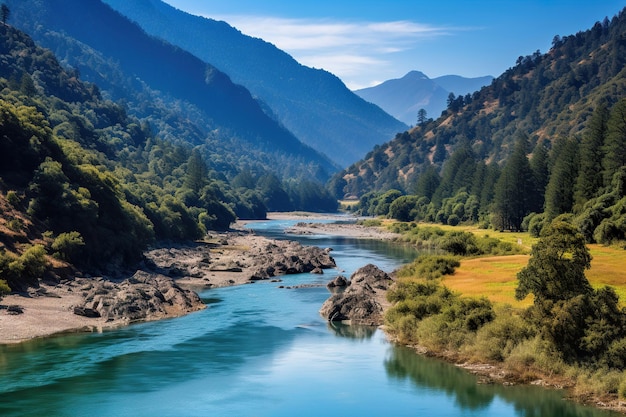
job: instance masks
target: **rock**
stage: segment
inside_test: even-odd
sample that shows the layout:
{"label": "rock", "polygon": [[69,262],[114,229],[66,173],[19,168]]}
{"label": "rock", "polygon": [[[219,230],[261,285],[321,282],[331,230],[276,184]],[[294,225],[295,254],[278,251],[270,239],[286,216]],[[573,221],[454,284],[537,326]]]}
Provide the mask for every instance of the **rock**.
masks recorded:
{"label": "rock", "polygon": [[182,289],[169,277],[147,273],[143,271],[138,271],[134,276],[119,283],[114,283],[102,280],[92,282],[92,287],[87,292],[84,305],[74,307],[74,313],[80,315],[88,317],[104,317],[107,321],[114,320],[121,320],[129,322],[149,320],[171,316],[178,316],[185,313],[202,309],[204,305],[198,295],[192,291]]}
{"label": "rock", "polygon": [[18,305],[10,305],[6,307],[7,313],[11,315],[19,315],[24,313],[24,311],[22,307]]}
{"label": "rock", "polygon": [[323,304],[320,310],[320,314],[329,321],[348,321],[352,324],[377,325],[383,325],[383,307],[379,300],[393,282],[389,275],[374,265],[369,264],[355,272],[351,277],[349,286],[345,291],[334,294]]}
{"label": "rock", "polygon": [[314,268],[311,272],[311,274],[324,274],[324,272],[322,268],[318,267]]}
{"label": "rock", "polygon": [[349,285],[350,285],[350,283],[344,276],[340,275],[335,278],[327,283],[327,288],[345,287]]}
{"label": "rock", "polygon": [[76,306],[78,307],[74,307],[74,314],[90,318],[97,318],[101,317],[100,313],[97,311],[91,308]]}

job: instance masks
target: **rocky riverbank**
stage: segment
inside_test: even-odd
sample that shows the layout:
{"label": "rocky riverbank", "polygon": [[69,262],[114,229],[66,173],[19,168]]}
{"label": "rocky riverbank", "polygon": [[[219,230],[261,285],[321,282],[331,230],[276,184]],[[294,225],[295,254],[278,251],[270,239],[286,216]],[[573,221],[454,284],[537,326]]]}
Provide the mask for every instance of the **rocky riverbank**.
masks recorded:
{"label": "rocky riverbank", "polygon": [[279,240],[270,240],[242,230],[234,230],[227,233],[214,234],[205,241],[179,245],[163,244],[146,252],[145,259],[136,271],[126,278],[96,277],[73,277],[55,282],[42,282],[40,286],[25,293],[8,295],[0,303],[0,344],[16,343],[35,338],[66,332],[99,331],[132,323],[179,316],[203,309],[204,305],[194,290],[252,283],[267,279],[278,279],[282,275],[305,272],[322,273],[324,269],[335,267],[335,262],[331,255],[331,250],[303,246],[296,242]]}

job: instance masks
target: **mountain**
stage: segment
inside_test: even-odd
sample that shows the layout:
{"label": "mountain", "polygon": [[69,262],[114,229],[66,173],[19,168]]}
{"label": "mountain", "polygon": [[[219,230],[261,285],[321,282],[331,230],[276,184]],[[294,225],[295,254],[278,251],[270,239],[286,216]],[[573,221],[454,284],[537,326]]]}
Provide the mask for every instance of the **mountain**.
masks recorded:
{"label": "mountain", "polygon": [[388,113],[409,125],[417,124],[417,112],[421,109],[426,110],[428,116],[437,118],[446,108],[448,98],[451,92],[456,96],[472,93],[487,85],[494,79],[490,76],[469,78],[453,75],[444,76],[431,79],[421,72],[417,71],[411,71],[401,78],[386,81],[376,86],[356,90],[355,93],[364,99],[379,106]]}
{"label": "mountain", "polygon": [[283,178],[302,178],[323,180],[337,168],[329,159],[300,142],[296,137],[267,113],[245,88],[232,82],[227,75],[188,52],[147,34],[135,24],[99,0],[8,0],[7,4],[11,11],[11,23],[31,34],[34,39],[60,56],[64,64],[71,66],[86,80],[97,83],[109,97],[126,102],[130,112],[147,121],[158,130],[159,136],[175,141],[202,145],[204,157],[231,178],[244,169],[273,172]]}
{"label": "mountain", "polygon": [[337,197],[360,197],[362,212],[410,220],[424,220],[455,224],[465,221],[506,230],[527,229],[538,233],[545,224],[560,214],[575,213],[577,224],[588,240],[607,243],[626,240],[624,215],[626,170],[626,8],[616,16],[596,23],[591,29],[567,36],[554,38],[552,48],[545,54],[538,52],[524,56],[489,85],[471,95],[454,97],[442,115],[397,136],[390,142],[374,148],[364,159],[336,175],[328,186]]}
{"label": "mountain", "polygon": [[188,146],[177,146],[154,137],[148,125],[127,114],[122,106],[104,98],[96,85],[83,82],[74,70],[66,70],[49,50],[40,47],[24,33],[8,25],[0,24],[0,186],[0,281],[6,280],[12,289],[17,290],[37,281],[51,263],[61,274],[72,273],[66,261],[90,269],[123,267],[138,260],[146,246],[158,240],[178,241],[201,238],[207,229],[227,229],[235,219],[235,212],[245,205],[263,211],[263,205],[252,195],[237,192],[220,178],[208,175],[199,155]]}
{"label": "mountain", "polygon": [[406,125],[391,117],[376,106],[369,103],[354,94],[335,76],[325,71],[304,66],[295,61],[291,56],[265,41],[245,35],[224,22],[191,15],[176,9],[159,0],[104,0],[110,5],[140,25],[149,33],[162,38],[189,51],[228,74],[233,80],[249,89],[253,95],[266,103],[278,120],[306,144],[327,155],[340,165],[346,166],[361,158],[374,146],[388,140],[397,133],[406,129]]}

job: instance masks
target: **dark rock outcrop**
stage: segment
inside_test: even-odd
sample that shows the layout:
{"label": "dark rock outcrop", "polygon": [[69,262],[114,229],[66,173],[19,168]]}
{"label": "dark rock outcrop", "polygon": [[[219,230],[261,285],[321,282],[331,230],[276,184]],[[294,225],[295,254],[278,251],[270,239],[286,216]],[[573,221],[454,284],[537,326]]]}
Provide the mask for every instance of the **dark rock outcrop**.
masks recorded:
{"label": "dark rock outcrop", "polygon": [[340,275],[335,278],[327,283],[327,288],[332,289],[337,288],[341,288],[346,287],[350,285],[350,281],[347,280],[344,276]]}
{"label": "dark rock outcrop", "polygon": [[278,240],[270,242],[262,248],[254,258],[256,267],[250,278],[251,281],[267,279],[276,276],[282,275],[304,273],[336,267],[336,263],[330,255],[330,250],[320,248],[313,246],[304,246],[297,242],[293,241],[283,241]]}
{"label": "dark rock outcrop", "polygon": [[383,324],[383,307],[381,303],[385,292],[393,282],[389,275],[374,265],[370,264],[361,268],[352,275],[350,280],[350,284],[345,291],[334,294],[325,302],[320,310],[320,314],[329,321],[348,321],[352,324],[377,325]]}
{"label": "dark rock outcrop", "polygon": [[151,320],[170,316],[173,317],[201,309],[205,307],[198,295],[193,291],[182,289],[170,278],[160,275],[149,274],[139,270],[133,277],[118,283],[111,282],[103,279],[97,280],[85,280],[82,289],[85,300],[84,305],[74,307],[74,313],[80,315],[88,317],[102,317],[109,321],[114,320],[120,320],[128,322]]}

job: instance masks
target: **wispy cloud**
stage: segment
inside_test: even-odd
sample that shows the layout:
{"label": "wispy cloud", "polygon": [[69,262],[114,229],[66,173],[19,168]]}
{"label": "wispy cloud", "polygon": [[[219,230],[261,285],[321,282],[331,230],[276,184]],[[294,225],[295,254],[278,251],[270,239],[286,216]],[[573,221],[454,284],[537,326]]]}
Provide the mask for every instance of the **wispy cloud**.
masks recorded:
{"label": "wispy cloud", "polygon": [[418,43],[449,35],[461,29],[448,27],[441,27],[404,20],[383,22],[361,21],[342,21],[327,19],[299,19],[238,15],[213,16],[206,16],[225,21],[248,35],[264,39],[289,53],[302,64],[327,70],[339,76],[352,88],[365,87],[351,83],[351,79],[361,71],[364,66],[374,67],[383,70],[391,66],[392,59],[390,55],[411,49]]}

